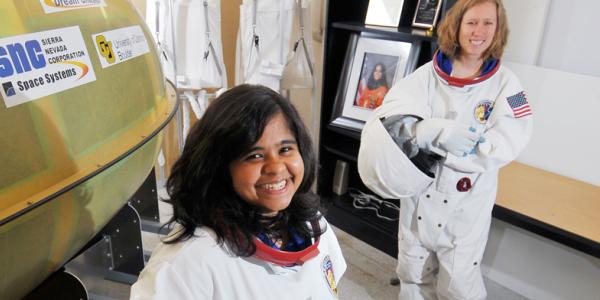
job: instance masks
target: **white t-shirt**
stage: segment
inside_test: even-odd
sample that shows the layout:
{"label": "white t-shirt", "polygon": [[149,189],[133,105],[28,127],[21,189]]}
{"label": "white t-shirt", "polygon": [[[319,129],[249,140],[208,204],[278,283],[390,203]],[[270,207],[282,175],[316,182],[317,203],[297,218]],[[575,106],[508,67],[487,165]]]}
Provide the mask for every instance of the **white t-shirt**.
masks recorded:
{"label": "white t-shirt", "polygon": [[216,236],[212,230],[205,227],[196,229],[194,237],[186,241],[174,244],[159,244],[154,251],[150,260],[140,275],[138,281],[132,286],[130,299],[166,299],[170,300],[189,299],[277,299],[337,299],[337,284],[347,267],[337,240],[330,226],[320,238],[319,254],[302,265],[293,267],[282,267],[251,257],[234,257],[216,243]]}

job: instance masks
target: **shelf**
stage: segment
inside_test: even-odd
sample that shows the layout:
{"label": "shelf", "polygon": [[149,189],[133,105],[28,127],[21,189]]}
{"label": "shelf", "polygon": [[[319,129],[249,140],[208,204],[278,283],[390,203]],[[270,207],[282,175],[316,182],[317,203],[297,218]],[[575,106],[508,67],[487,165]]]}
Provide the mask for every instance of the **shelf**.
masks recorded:
{"label": "shelf", "polygon": [[598,201],[600,194],[600,187],[520,163],[514,162],[500,169],[497,201],[493,213],[494,217],[516,226],[535,233],[593,256],[600,258],[600,230],[598,226],[600,222],[600,205]]}
{"label": "shelf", "polygon": [[600,259],[600,243],[586,238],[565,230],[532,218],[496,204],[493,210],[493,217],[515,226],[539,235],[567,246]]}
{"label": "shelf", "polygon": [[[326,34],[324,42],[323,85],[322,83],[319,153],[319,162],[317,190],[324,202],[330,204],[326,216],[331,224],[393,257],[397,256],[397,241],[398,221],[392,221],[379,218],[374,210],[355,208],[351,198],[348,194],[341,196],[334,194],[333,189],[335,183],[337,162],[344,161],[348,163],[347,186],[367,192],[368,188],[363,183],[358,172],[357,159],[360,146],[360,135],[365,122],[342,115],[336,101],[344,83],[340,80],[348,68],[348,60],[354,58],[348,54],[344,55],[344,51],[358,43],[357,36],[383,40],[407,42],[412,43],[411,54],[416,68],[430,60],[432,53],[431,49],[436,49],[437,36],[427,36],[426,30],[413,28],[410,26],[418,0],[403,0],[402,15],[399,20],[400,28],[365,25],[364,22],[369,2],[368,0],[327,0]],[[397,214],[397,210],[385,207],[385,216]]]}
{"label": "shelf", "polygon": [[352,204],[352,200],[348,195],[340,196],[334,195],[328,199],[334,203],[328,209],[326,216],[327,220],[332,224],[359,239],[384,252],[393,257],[397,257],[397,241],[398,221],[391,221],[378,218],[372,210],[356,209]]}
{"label": "shelf", "polygon": [[[353,201],[352,197],[346,194],[342,196],[335,196],[334,204],[338,207],[345,210],[350,213],[351,213],[361,220],[369,223],[383,231],[393,236],[397,236],[397,230],[398,220],[388,220],[379,218],[373,210],[365,209],[360,209],[353,206],[352,201]],[[393,219],[398,219],[398,211],[384,210],[386,216]],[[399,205],[399,200],[382,200],[390,202],[397,206]]]}
{"label": "shelf", "polygon": [[[360,141],[362,128],[362,123],[357,121],[353,122],[351,119],[347,119],[340,117],[335,120],[331,123],[327,125],[327,128],[332,131],[348,136]],[[356,128],[361,127],[361,130]],[[361,124],[360,125],[355,124]]]}
{"label": "shelf", "polygon": [[349,161],[351,161],[355,163],[357,162],[357,155],[354,154],[349,152],[347,148],[345,150],[337,149],[333,147],[327,145],[323,145],[324,148],[328,151]]}
{"label": "shelf", "polygon": [[437,39],[436,35],[430,36],[426,34],[426,30],[407,27],[403,27],[397,28],[366,25],[356,22],[334,22],[330,25],[334,28],[347,30],[351,31],[368,33],[373,36],[395,40],[408,41],[413,41],[418,40],[422,41],[435,42]]}

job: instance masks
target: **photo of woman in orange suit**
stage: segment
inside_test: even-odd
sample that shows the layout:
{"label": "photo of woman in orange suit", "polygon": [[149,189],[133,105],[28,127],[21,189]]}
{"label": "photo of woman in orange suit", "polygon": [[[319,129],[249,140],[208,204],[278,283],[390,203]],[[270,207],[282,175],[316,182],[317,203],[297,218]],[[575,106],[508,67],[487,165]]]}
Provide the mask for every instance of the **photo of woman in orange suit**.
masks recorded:
{"label": "photo of woman in orange suit", "polygon": [[[398,58],[394,56],[383,55],[371,53],[366,53],[362,68],[362,74],[357,91],[354,104],[355,106],[372,110],[378,107],[382,104],[383,100],[389,89],[390,83],[388,80],[388,75],[394,76],[397,60]],[[391,66],[391,70],[387,70],[386,65]],[[392,62],[391,65],[388,61]]]}

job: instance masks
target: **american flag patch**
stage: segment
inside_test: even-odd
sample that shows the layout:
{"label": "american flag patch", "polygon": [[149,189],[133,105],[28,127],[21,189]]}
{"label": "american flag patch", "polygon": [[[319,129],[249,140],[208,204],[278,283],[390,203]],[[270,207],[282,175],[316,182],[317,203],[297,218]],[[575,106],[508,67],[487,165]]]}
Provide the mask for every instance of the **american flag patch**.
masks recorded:
{"label": "american flag patch", "polygon": [[515,118],[519,118],[527,116],[532,115],[532,112],[529,104],[523,91],[522,91],[512,96],[506,98],[514,114]]}

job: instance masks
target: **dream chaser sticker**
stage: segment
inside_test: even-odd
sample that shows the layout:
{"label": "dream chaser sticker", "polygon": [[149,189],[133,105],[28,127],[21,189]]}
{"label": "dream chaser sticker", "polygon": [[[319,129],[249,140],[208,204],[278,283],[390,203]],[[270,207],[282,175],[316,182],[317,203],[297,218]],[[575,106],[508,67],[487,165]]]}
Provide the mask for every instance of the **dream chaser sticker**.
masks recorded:
{"label": "dream chaser sticker", "polygon": [[0,39],[0,82],[3,86],[0,90],[6,106],[11,107],[66,90],[97,80],[80,30],[78,26],[69,27],[9,37]]}
{"label": "dream chaser sticker", "polygon": [[149,48],[148,43],[144,35],[141,27],[136,25],[117,29],[92,35],[92,36],[102,67],[106,68],[137,57],[149,52]]}
{"label": "dream chaser sticker", "polygon": [[52,13],[59,12],[76,9],[98,7],[105,7],[106,5],[105,0],[40,0],[41,5],[45,13]]}

